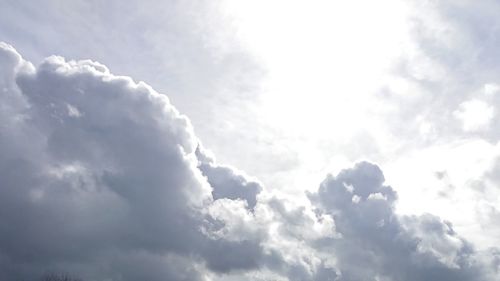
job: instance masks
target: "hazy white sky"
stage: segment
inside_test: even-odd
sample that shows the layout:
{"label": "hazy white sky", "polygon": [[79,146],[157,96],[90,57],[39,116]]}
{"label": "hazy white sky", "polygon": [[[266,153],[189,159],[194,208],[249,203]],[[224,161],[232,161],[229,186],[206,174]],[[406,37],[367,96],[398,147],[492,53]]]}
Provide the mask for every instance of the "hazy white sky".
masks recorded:
{"label": "hazy white sky", "polygon": [[[67,117],[86,118],[82,108],[95,111],[103,120],[90,120],[55,130],[54,120],[37,122],[17,131],[8,126],[1,127],[1,151],[10,151],[11,142],[20,136],[41,134],[58,145],[81,142],[77,155],[42,142],[30,150],[22,144],[2,164],[11,167],[11,160],[25,154],[56,167],[54,173],[78,173],[102,176],[107,187],[137,181],[137,186],[148,185],[139,179],[152,176],[152,186],[189,186],[193,191],[203,213],[226,223],[225,238],[232,243],[236,236],[249,237],[236,253],[244,253],[258,244],[264,253],[255,253],[255,261],[237,260],[235,265],[223,260],[212,260],[218,250],[235,245],[213,245],[192,233],[192,240],[206,246],[200,253],[188,246],[181,250],[162,243],[170,262],[182,264],[193,254],[201,264],[190,273],[211,272],[203,278],[243,280],[241,275],[225,273],[240,270],[246,278],[291,278],[295,269],[304,273],[296,280],[324,280],[320,268],[336,271],[337,280],[385,280],[401,280],[414,264],[402,264],[397,271],[368,263],[370,270],[357,272],[345,264],[364,251],[351,240],[341,245],[324,242],[334,224],[340,234],[365,239],[356,223],[367,224],[371,206],[358,212],[337,200],[353,193],[350,203],[381,197],[389,204],[375,209],[384,214],[377,224],[387,224],[423,241],[417,248],[451,268],[460,268],[463,280],[493,280],[491,275],[477,273],[487,267],[482,260],[498,260],[498,250],[487,250],[500,244],[500,144],[499,109],[500,95],[500,3],[493,0],[477,1],[459,0],[415,1],[411,0],[353,1],[241,1],[0,1],[0,40],[14,47],[3,47],[6,59],[1,61],[4,93],[20,92],[23,102],[4,94],[5,106],[0,108],[4,124],[15,124],[24,102],[36,110],[27,120],[54,116],[37,107],[53,106],[37,96],[36,92],[67,103],[57,110],[70,110]],[[113,156],[139,145],[137,160],[120,157],[108,163],[119,171],[139,170],[135,176],[107,180],[105,163],[90,171],[84,166],[101,162],[100,149],[108,149],[109,141],[128,135],[119,120],[125,112],[133,116],[135,134]],[[146,83],[147,87],[108,85],[75,75],[85,62],[72,62],[47,77],[29,74],[49,72],[66,63],[53,58],[39,65],[49,55],[59,55],[68,60],[90,59],[107,66],[106,72],[91,63],[92,75],[115,81],[121,74]],[[66,97],[61,85],[77,85],[82,91],[123,92],[127,95],[151,91],[167,97],[144,101],[128,97],[116,101],[114,96],[102,102]],[[156,162],[183,175],[175,180],[157,175],[154,168],[142,170],[140,163],[156,153],[168,160]],[[142,198],[131,190],[124,191],[138,207],[136,216],[170,210],[145,208],[156,193]],[[293,217],[295,207],[303,217],[288,234],[271,234]],[[481,260],[480,268],[464,268],[469,242],[473,247],[473,261]],[[459,280],[444,272],[426,278],[414,273],[411,280]],[[185,159],[176,158],[172,147],[162,149],[161,142],[181,144]],[[404,252],[374,252],[386,262]],[[433,238],[422,238],[425,226],[442,231]],[[339,253],[331,257],[316,248],[321,243]],[[211,228],[201,224],[198,215],[189,218],[189,225]],[[284,249],[301,242],[307,244],[296,253]],[[193,128],[179,120],[177,110],[188,117]],[[174,106],[168,114],[158,109],[159,103]],[[90,271],[89,276],[104,278],[108,271]],[[102,142],[102,148],[92,147],[94,133]],[[120,261],[111,267],[122,268],[135,261]],[[194,155],[198,140],[205,150]],[[175,270],[167,269],[154,276],[166,276]],[[385,183],[378,182],[379,167],[383,172]],[[17,276],[17,268],[0,276]],[[111,193],[110,205],[121,208]],[[123,113],[111,107],[116,102],[123,107]],[[181,198],[177,211],[186,211]],[[241,206],[238,198],[247,200],[247,208]],[[313,232],[302,233],[314,222]],[[348,192],[341,193],[337,187],[345,185]],[[6,267],[0,254],[0,271]],[[291,265],[308,264],[308,270]],[[76,273],[88,265],[77,264]],[[398,215],[398,223],[386,220]],[[177,190],[166,194],[177,198]],[[85,134],[73,128],[89,129]],[[67,164],[68,158],[81,164]],[[322,210],[325,218],[314,216]],[[109,130],[109,134],[89,130]],[[42,196],[32,190],[30,196]],[[134,278],[131,272],[123,280]],[[232,185],[244,187],[233,191]],[[171,280],[181,280],[173,273]],[[144,261],[143,255],[132,258]],[[178,237],[167,231],[165,235]]]}
{"label": "hazy white sky", "polygon": [[309,183],[320,180],[325,173],[337,171],[353,162],[366,159],[380,164],[384,169],[387,179],[400,193],[399,210],[405,213],[434,213],[454,222],[455,226],[475,239],[484,247],[497,245],[496,234],[486,213],[498,202],[496,183],[489,180],[487,174],[495,172],[497,138],[496,134],[497,68],[493,62],[499,57],[494,47],[498,39],[494,9],[498,8],[496,2],[448,1],[351,1],[347,2],[317,1],[300,2],[228,1],[222,10],[233,19],[237,37],[265,69],[253,108],[258,126],[265,131],[256,137],[265,139],[247,145],[249,151],[259,151],[261,144],[273,143],[265,155],[275,155],[268,160],[270,166],[283,165],[279,173],[260,163],[256,168],[253,156],[238,163],[231,157],[228,161],[257,175],[270,187],[285,190],[310,188]]}

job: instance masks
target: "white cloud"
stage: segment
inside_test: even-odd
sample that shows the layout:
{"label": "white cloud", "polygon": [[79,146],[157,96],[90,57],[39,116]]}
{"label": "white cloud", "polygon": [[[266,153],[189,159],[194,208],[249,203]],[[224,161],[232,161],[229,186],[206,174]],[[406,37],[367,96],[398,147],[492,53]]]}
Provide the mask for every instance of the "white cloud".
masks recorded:
{"label": "white cloud", "polygon": [[490,96],[498,94],[498,93],[500,90],[500,85],[492,83],[487,83],[482,87],[484,87],[484,91],[485,95]]}
{"label": "white cloud", "polygon": [[488,129],[494,115],[494,107],[481,100],[470,100],[464,102],[460,104],[458,109],[453,112],[454,116],[462,122],[464,131],[471,132],[477,131],[484,130]]}

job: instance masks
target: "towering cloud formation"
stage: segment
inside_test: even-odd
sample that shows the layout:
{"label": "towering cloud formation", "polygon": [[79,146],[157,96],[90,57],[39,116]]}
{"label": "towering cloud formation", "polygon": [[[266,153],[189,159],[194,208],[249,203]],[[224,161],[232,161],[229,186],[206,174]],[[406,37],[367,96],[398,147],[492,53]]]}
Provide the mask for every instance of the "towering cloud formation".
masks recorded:
{"label": "towering cloud formation", "polygon": [[136,83],[129,78],[112,75],[104,65],[90,61],[66,61],[60,57],[50,57],[36,67],[22,59],[12,46],[1,43],[0,51],[0,280],[34,280],[47,271],[67,271],[88,280],[353,280],[495,280],[494,255],[477,252],[454,232],[450,224],[430,215],[422,217],[400,217],[394,213],[395,191],[384,183],[382,172],[373,164],[361,163],[325,180],[316,192],[309,194],[310,202],[299,203],[268,195],[260,184],[228,167],[219,165],[203,152],[187,118],[178,113],[165,96],[157,93],[143,82]]}
{"label": "towering cloud formation", "polygon": [[[136,84],[129,78],[111,76],[105,66],[90,61],[68,62],[59,57],[50,57],[36,69],[26,62],[9,46],[2,45],[3,93],[1,163],[2,192],[1,207],[2,218],[1,237],[3,280],[30,278],[49,267],[66,268],[97,275],[99,271],[113,278],[132,279],[125,274],[131,263],[138,265],[132,276],[142,276],[141,271],[153,280],[161,280],[166,260],[183,263],[181,256],[189,254],[193,248],[198,248],[200,212],[205,201],[210,200],[210,188],[196,167],[196,160],[193,154],[196,143],[187,120],[170,105],[167,98],[156,93],[143,83]],[[175,271],[166,270],[175,276]],[[184,265],[175,267],[192,268]]]}

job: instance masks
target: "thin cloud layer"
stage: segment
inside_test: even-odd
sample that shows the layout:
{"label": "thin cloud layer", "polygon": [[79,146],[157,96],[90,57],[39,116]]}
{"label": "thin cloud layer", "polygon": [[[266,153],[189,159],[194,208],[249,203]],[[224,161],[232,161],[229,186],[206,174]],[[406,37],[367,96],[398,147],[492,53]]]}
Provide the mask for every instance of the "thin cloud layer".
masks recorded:
{"label": "thin cloud layer", "polygon": [[396,191],[384,184],[384,176],[378,166],[364,162],[325,179],[316,192],[308,194],[309,200],[296,201],[271,195],[257,182],[229,167],[218,164],[202,150],[188,120],[171,105],[167,97],[156,92],[143,82],[137,83],[128,77],[112,75],[104,65],[91,61],[67,61],[60,57],[49,57],[36,67],[22,58],[12,46],[2,43],[0,47],[0,194],[0,280],[35,280],[45,272],[54,271],[68,272],[88,280],[335,280],[343,281],[395,280],[497,280],[497,251],[479,252],[456,233],[451,225],[432,215],[406,217],[395,214]]}
{"label": "thin cloud layer", "polygon": [[[498,28],[500,13],[500,3],[496,1],[456,1],[441,0],[437,1],[407,1],[410,13],[408,20],[410,24],[408,35],[411,39],[411,44],[403,49],[405,54],[397,61],[393,74],[394,81],[386,83],[380,95],[384,105],[393,109],[383,119],[389,131],[382,135],[397,135],[396,145],[400,146],[399,152],[384,163],[387,178],[395,185],[407,184],[398,207],[408,213],[431,211],[453,221],[464,235],[483,248],[498,245],[499,230],[496,216],[499,196],[498,181],[489,176],[499,172],[495,163],[499,158],[499,91],[500,59],[497,46],[500,38]],[[429,204],[422,208],[411,204],[415,197],[428,198]],[[408,183],[408,175],[415,179]],[[434,177],[440,174],[446,177]]]}

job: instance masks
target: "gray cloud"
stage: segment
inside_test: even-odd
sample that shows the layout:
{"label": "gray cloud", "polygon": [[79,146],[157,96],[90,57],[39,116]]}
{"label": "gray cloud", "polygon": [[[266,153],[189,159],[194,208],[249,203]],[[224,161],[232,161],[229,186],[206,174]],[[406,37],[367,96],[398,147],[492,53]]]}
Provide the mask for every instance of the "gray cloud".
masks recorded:
{"label": "gray cloud", "polygon": [[33,280],[47,271],[65,271],[89,280],[218,280],[416,280],[495,280],[494,271],[498,263],[495,251],[484,253],[485,258],[455,232],[450,224],[430,215],[418,217],[398,216],[394,211],[397,193],[384,183],[384,176],[378,166],[364,162],[325,179],[316,192],[308,194],[310,201],[299,202],[268,194],[260,184],[232,168],[218,164],[201,148],[188,119],[173,107],[166,96],[159,94],[144,83],[136,83],[128,77],[112,75],[104,65],[90,61],[67,61],[60,57],[49,57],[36,67],[25,61],[10,45],[0,44],[0,179],[0,280]]}
{"label": "gray cloud", "polygon": [[230,167],[221,166],[216,164],[215,161],[203,153],[203,149],[199,145],[196,152],[199,162],[199,168],[206,177],[213,189],[212,192],[213,199],[227,198],[235,200],[236,199],[240,199],[245,200],[249,208],[253,209],[257,202],[257,195],[262,190],[262,186],[258,182],[252,181],[248,181],[244,176],[239,174]]}
{"label": "gray cloud", "polygon": [[[166,97],[157,93],[144,83],[135,83],[129,77],[112,76],[104,65],[89,61],[66,61],[59,57],[50,57],[36,68],[21,59],[12,47],[2,44],[2,112],[0,172],[2,180],[1,214],[5,214],[0,225],[0,246],[2,254],[0,269],[3,279],[31,278],[49,269],[70,268],[87,278],[95,279],[110,276],[123,280],[147,279],[152,280],[178,280],[183,278],[165,276],[160,273],[168,270],[158,265],[170,261],[182,263],[186,273],[195,274],[197,264],[222,271],[247,266],[245,260],[231,259],[232,263],[227,263],[217,250],[230,246],[233,251],[248,249],[249,245],[208,239],[200,230],[204,220],[203,207],[212,201],[211,188],[199,170],[195,151],[198,141],[194,135],[189,121],[172,107]],[[127,275],[129,264],[138,262],[133,274]],[[123,272],[123,276],[117,277],[116,272]],[[195,258],[185,262],[190,255]],[[177,270],[172,268],[173,276]]]}
{"label": "gray cloud", "polygon": [[343,237],[338,239],[326,239],[317,241],[318,248],[335,252],[337,260],[337,266],[341,273],[340,280],[488,280],[487,274],[480,264],[476,264],[472,246],[454,232],[450,224],[430,215],[418,217],[399,217],[394,213],[395,193],[391,187],[384,184],[384,177],[378,166],[365,162],[361,162],[351,169],[342,170],[337,176],[329,176],[321,185],[318,192],[310,195],[311,199],[317,203],[318,211],[330,214],[334,217],[336,229]]}
{"label": "gray cloud", "polygon": [[[112,0],[108,1],[82,0],[69,1],[47,0],[21,2],[9,0],[0,0],[0,26],[0,40],[13,44],[28,60],[37,62],[50,55],[60,55],[67,58],[96,60],[106,65],[113,73],[131,76],[136,81],[145,81],[157,91],[168,96],[178,109],[189,116],[197,134],[207,146],[217,151],[218,159],[232,164],[249,163],[243,168],[252,167],[251,159],[245,163],[241,160],[230,162],[232,150],[227,145],[242,147],[256,147],[254,139],[246,139],[244,130],[236,124],[251,124],[255,117],[250,111],[255,97],[264,71],[257,61],[238,40],[237,31],[230,16],[224,9],[224,1],[170,0],[125,1]],[[233,135],[240,135],[240,143],[233,143]],[[275,167],[275,163],[268,163],[266,167]]]}

